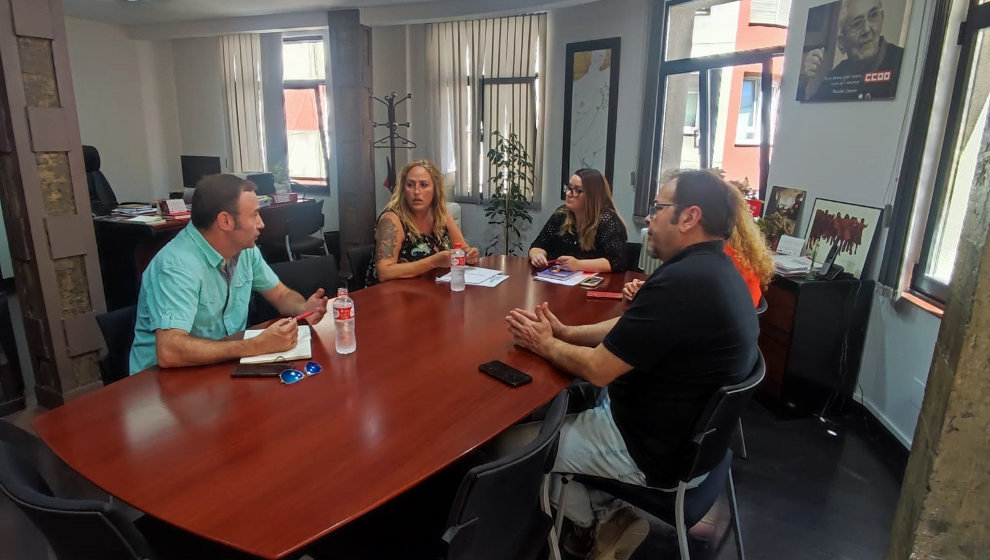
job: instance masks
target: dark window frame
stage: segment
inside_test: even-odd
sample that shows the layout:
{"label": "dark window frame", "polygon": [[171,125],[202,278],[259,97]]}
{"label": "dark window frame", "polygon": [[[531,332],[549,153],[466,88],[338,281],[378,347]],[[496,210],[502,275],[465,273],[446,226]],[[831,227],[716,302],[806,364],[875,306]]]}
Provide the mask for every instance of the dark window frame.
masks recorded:
{"label": "dark window frame", "polygon": [[634,219],[639,223],[650,213],[652,199],[658,186],[659,164],[662,147],[666,81],[670,75],[699,72],[699,128],[702,132],[700,151],[702,167],[710,167],[712,145],[710,125],[710,106],[706,87],[710,71],[727,67],[761,63],[760,164],[759,197],[765,198],[769,169],[772,90],[772,59],[784,55],[784,45],[701,57],[667,60],[666,53],[671,8],[698,0],[658,0],[654,3],[653,18],[662,13],[658,31],[651,32],[650,37],[647,66],[648,75],[657,75],[657,81],[648,81],[644,99],[643,122],[640,139],[640,152],[634,201]]}
{"label": "dark window frame", "polygon": [[[320,95],[319,88],[323,85],[325,93],[324,97],[329,97],[329,90],[326,77],[322,79],[316,79],[302,80],[298,79],[288,80],[282,79],[282,92],[289,89],[298,90],[313,89],[316,105],[319,131],[326,178],[323,184],[309,184],[293,181],[293,177],[289,175],[288,162],[286,162],[286,174],[289,178],[292,191],[305,194],[320,194],[327,195],[331,194],[330,185],[331,168],[328,150],[328,132],[325,128],[323,110],[320,103]],[[324,46],[324,38],[319,35],[304,36],[283,38],[283,45],[287,43],[318,43]],[[316,180],[319,178],[308,178],[299,177],[295,179]]]}
{"label": "dark window frame", "polygon": [[[880,283],[896,289],[900,284],[900,274],[906,258],[906,244],[910,236],[911,218],[918,200],[918,188],[931,122],[931,108],[935,101],[938,70],[945,47],[952,36],[948,26],[952,9],[952,0],[938,0],[934,12],[932,28],[927,48],[921,82],[912,115],[912,122],[905,150],[902,169],[895,196],[890,226],[879,276]],[[912,268],[909,289],[938,305],[945,305],[949,286],[926,275],[925,271],[932,259],[933,240],[944,212],[947,207],[948,179],[955,164],[953,156],[957,148],[958,134],[975,47],[973,37],[981,30],[990,27],[990,4],[978,4],[975,0],[971,0],[966,16],[956,38],[956,44],[961,46],[952,88],[949,108],[946,118],[938,160],[919,258]]]}

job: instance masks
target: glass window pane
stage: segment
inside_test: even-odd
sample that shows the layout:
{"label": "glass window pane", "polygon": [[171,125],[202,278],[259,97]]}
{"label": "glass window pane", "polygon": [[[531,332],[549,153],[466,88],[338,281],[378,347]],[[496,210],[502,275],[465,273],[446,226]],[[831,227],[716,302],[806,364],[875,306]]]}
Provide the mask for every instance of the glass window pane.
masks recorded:
{"label": "glass window pane", "polygon": [[701,161],[699,146],[701,137],[698,125],[698,99],[699,83],[698,72],[668,76],[666,81],[663,114],[664,121],[659,173],[671,170],[700,167]]}
{"label": "glass window pane", "polygon": [[312,89],[284,89],[288,159],[288,172],[291,179],[303,182],[326,182],[325,152],[320,132],[320,117],[317,107],[316,91]]}
{"label": "glass window pane", "polygon": [[784,45],[787,37],[786,16],[789,10],[789,0],[778,0],[776,9],[781,21],[780,26],[769,27],[760,23],[767,17],[757,16],[754,21],[751,16],[751,2],[731,1],[712,4],[711,0],[703,0],[676,5],[670,8],[665,59],[670,60],[700,57]]}
{"label": "glass window pane", "polygon": [[321,80],[325,78],[325,55],[322,41],[292,41],[283,43],[282,57],[283,61],[283,80]]}
{"label": "glass window pane", "polygon": [[944,284],[948,284],[951,279],[963,223],[976,170],[977,161],[988,115],[990,86],[981,78],[990,74],[990,53],[986,52],[986,30],[981,30],[975,38],[976,44],[974,61],[970,74],[970,84],[966,93],[960,128],[956,136],[956,148],[947,177],[946,192],[931,246],[925,274]]}

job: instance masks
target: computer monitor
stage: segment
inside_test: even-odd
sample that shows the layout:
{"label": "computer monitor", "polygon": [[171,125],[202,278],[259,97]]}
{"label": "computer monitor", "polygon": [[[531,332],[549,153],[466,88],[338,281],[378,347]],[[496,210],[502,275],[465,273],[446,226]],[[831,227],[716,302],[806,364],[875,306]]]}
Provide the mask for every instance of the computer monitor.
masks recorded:
{"label": "computer monitor", "polygon": [[180,155],[181,162],[183,185],[186,188],[194,188],[198,182],[203,176],[221,173],[221,158],[217,156],[194,156]]}

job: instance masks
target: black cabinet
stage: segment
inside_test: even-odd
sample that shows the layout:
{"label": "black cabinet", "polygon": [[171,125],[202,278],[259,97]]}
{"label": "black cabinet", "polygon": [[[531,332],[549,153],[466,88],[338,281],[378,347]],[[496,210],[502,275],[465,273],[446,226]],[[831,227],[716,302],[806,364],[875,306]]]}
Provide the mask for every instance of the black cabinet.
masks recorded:
{"label": "black cabinet", "polygon": [[24,386],[17,349],[16,347],[9,308],[8,293],[0,292],[0,417],[25,408]]}
{"label": "black cabinet", "polygon": [[833,394],[851,396],[855,389],[875,282],[852,279],[824,280],[809,280],[802,278],[776,277],[765,294],[769,309],[760,317],[759,345],[767,362],[767,376],[762,386],[764,393],[808,412],[819,412]]}

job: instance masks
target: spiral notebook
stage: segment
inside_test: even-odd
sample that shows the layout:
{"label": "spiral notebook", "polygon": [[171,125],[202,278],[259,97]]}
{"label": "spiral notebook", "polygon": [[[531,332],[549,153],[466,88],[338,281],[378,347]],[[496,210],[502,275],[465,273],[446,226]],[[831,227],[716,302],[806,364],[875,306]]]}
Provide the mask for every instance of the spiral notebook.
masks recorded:
{"label": "spiral notebook", "polygon": [[[298,327],[297,336],[297,343],[295,347],[286,351],[245,357],[240,359],[240,364],[258,364],[280,362],[289,362],[297,360],[308,359],[312,358],[311,341],[311,331],[309,325],[302,325]],[[249,329],[244,332],[244,338],[248,339],[259,335],[264,330],[256,329]]]}

